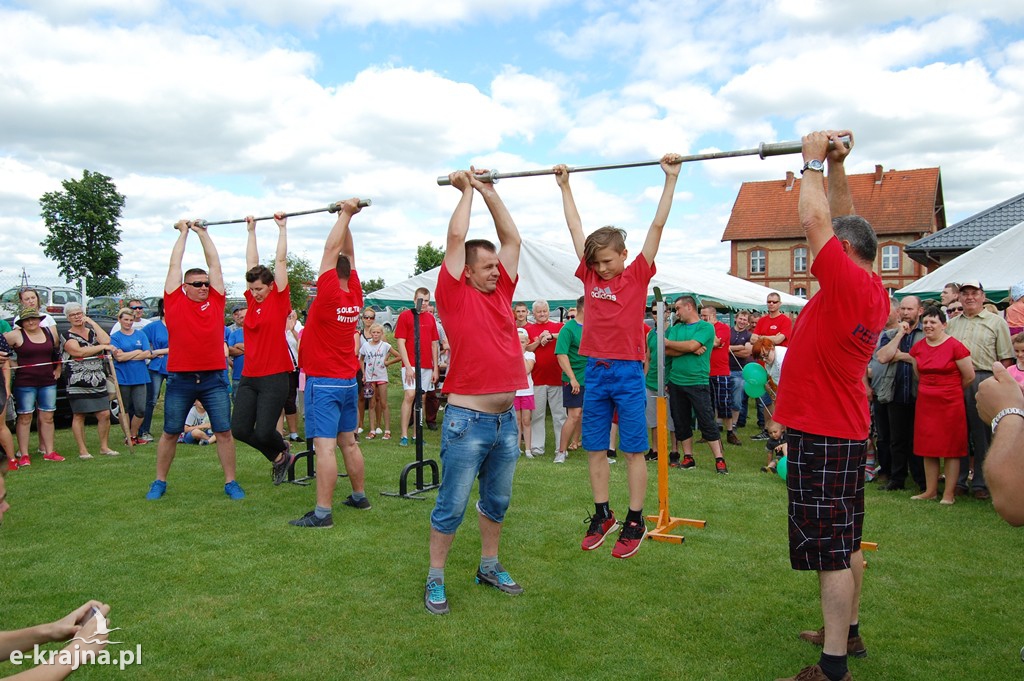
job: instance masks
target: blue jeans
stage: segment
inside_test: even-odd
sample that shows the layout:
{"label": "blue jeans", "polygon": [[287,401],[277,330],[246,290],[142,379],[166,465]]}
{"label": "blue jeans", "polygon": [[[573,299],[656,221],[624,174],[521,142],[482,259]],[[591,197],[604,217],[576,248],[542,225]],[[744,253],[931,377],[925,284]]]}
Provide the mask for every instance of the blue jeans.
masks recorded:
{"label": "blue jeans", "polygon": [[177,436],[183,432],[185,420],[189,411],[198,399],[209,414],[212,428],[215,433],[230,432],[230,402],[226,372],[219,370],[198,372],[170,372],[166,379],[165,412],[163,432]]}
{"label": "blue jeans", "polygon": [[496,523],[502,523],[510,502],[514,472],[518,458],[518,428],[514,409],[498,414],[480,412],[448,404],[445,410],[442,430],[440,456],[442,466],[441,479],[435,506],[431,514],[431,527],[442,534],[454,534],[463,520],[471,491],[475,481],[479,477],[479,493],[478,512]]}
{"label": "blue jeans", "polygon": [[746,423],[748,408],[748,399],[745,390],[745,382],[743,376],[742,371],[731,371],[732,383],[733,408],[738,414],[738,418],[736,422],[737,427]]}
{"label": "blue jeans", "polygon": [[151,380],[147,387],[146,398],[146,406],[143,420],[138,433],[150,433],[152,419],[153,413],[165,380],[166,375],[158,371],[150,371],[149,372]]}

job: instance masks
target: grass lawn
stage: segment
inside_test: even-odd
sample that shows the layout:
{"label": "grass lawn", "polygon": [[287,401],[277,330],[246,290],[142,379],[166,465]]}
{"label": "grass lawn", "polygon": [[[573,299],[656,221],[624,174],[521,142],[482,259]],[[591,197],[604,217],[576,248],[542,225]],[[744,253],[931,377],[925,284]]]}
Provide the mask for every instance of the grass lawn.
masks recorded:
{"label": "grass lawn", "polygon": [[[7,476],[11,509],[0,532],[3,567],[0,625],[6,630],[55,619],[91,597],[112,603],[111,623],[126,647],[142,646],[143,664],[120,672],[97,667],[79,669],[74,678],[205,679],[775,679],[816,661],[819,650],[797,639],[797,631],[821,625],[816,576],[790,570],[787,557],[785,487],[779,477],[761,473],[763,443],[750,442],[748,426],[742,447],[727,446],[730,476],[716,475],[707,446],[697,446],[697,470],[670,470],[672,513],[708,521],[704,529],[686,528],[683,545],[648,542],[633,560],[611,559],[611,542],[589,554],[579,550],[586,515],[593,509],[584,457],[577,454],[561,467],[546,459],[520,461],[502,545],[501,561],[527,592],[517,599],[472,583],[480,546],[472,508],[454,546],[446,574],[452,615],[432,618],[422,607],[433,492],[422,502],[379,496],[380,491],[397,489],[399,472],[415,453],[393,441],[362,442],[373,509],[365,513],[339,506],[350,486],[339,480],[333,530],[291,528],[286,522],[313,508],[314,487],[272,486],[267,461],[248,446],[238,449],[238,478],[249,498],[237,503],[226,498],[214,447],[179,446],[166,497],[155,503],[143,499],[154,474],[155,446],[138,447],[134,456],[78,461],[70,430],[58,430],[57,445],[68,461],[56,465],[36,456],[31,467]],[[850,662],[856,679],[1008,679],[1021,677],[1022,535],[995,516],[990,504],[964,499],[951,508],[908,499],[913,492],[882,493],[869,485],[865,539],[881,543],[866,571],[861,622],[870,657]],[[625,516],[625,463],[611,471],[612,508]],[[656,469],[652,463],[647,513],[657,512]],[[426,433],[426,456],[437,457],[439,433]],[[392,387],[392,424],[397,424],[399,392]]]}

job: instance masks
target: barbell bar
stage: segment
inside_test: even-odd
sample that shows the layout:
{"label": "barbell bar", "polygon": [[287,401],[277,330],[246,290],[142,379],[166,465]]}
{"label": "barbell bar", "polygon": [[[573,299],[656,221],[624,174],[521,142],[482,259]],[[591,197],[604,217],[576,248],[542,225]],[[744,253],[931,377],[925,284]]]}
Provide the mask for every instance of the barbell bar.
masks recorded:
{"label": "barbell bar", "polygon": [[[739,150],[712,152],[682,156],[680,163],[757,155],[762,159],[769,157],[799,153],[802,149],[802,141],[796,141],[769,143],[761,142],[757,148]],[[501,172],[493,170],[475,176],[481,182],[496,183],[499,179],[519,177],[529,177],[555,174],[552,167],[533,170],[509,172]],[[660,165],[661,159],[645,161],[570,167],[568,169],[570,173],[630,168]],[[451,184],[448,176],[441,176],[437,178],[437,185],[446,186]],[[848,137],[840,138],[849,149],[851,143]],[[834,148],[833,142],[829,141],[829,149]]]}
{"label": "barbell bar", "polygon": [[[338,208],[337,203],[331,203],[327,207],[302,211],[284,213],[284,218],[327,212],[333,213],[338,212]],[[204,220],[200,220],[200,226],[204,227],[229,224],[246,223],[246,218],[208,222]],[[359,207],[364,208],[372,205],[372,200],[368,199],[359,200]],[[260,221],[271,220],[275,216],[258,217],[254,221]]]}

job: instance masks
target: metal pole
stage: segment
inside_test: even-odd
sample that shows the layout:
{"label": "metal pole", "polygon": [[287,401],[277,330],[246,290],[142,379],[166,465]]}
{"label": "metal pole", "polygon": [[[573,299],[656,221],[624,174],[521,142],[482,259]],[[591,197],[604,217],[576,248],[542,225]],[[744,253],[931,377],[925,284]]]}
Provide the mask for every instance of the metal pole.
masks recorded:
{"label": "metal pole", "polygon": [[[802,141],[793,141],[773,143],[760,143],[757,148],[729,151],[712,152],[682,156],[680,163],[699,161],[757,155],[762,159],[772,156],[785,155],[799,153],[802,148]],[[543,168],[534,170],[509,172],[501,172],[494,170],[476,175],[477,180],[494,183],[501,179],[507,178],[540,176],[554,174],[554,168]],[[569,172],[586,172],[660,165],[661,160],[655,160],[610,164],[569,167]],[[441,186],[450,185],[449,176],[439,176],[436,183]],[[849,138],[842,138],[849,148]],[[830,149],[834,147],[830,141]]]}
{"label": "metal pole", "polygon": [[[285,213],[284,218],[327,212],[334,213],[338,211],[338,207],[336,203],[332,203],[326,207],[315,209]],[[246,218],[208,222],[204,220],[199,221],[202,227],[230,224],[246,223]],[[359,207],[367,207],[372,205],[372,200],[368,199],[364,199],[359,202]],[[274,215],[254,218],[257,222],[274,219]]]}

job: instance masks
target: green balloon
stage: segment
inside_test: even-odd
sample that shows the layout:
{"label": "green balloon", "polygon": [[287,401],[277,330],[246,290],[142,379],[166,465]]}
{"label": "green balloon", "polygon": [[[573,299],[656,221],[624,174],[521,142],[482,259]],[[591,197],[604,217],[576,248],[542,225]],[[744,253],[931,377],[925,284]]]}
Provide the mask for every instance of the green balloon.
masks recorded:
{"label": "green balloon", "polygon": [[780,478],[785,481],[787,477],[787,457],[783,456],[782,458],[778,460],[776,467],[776,471]]}
{"label": "green balloon", "polygon": [[765,368],[761,365],[755,362],[751,362],[744,366],[742,373],[744,380],[748,383],[753,383],[762,385],[766,383],[768,378],[768,374]]}
{"label": "green balloon", "polygon": [[766,390],[766,387],[764,383],[758,383],[746,382],[744,388],[745,393],[752,398],[758,398],[765,394]]}

